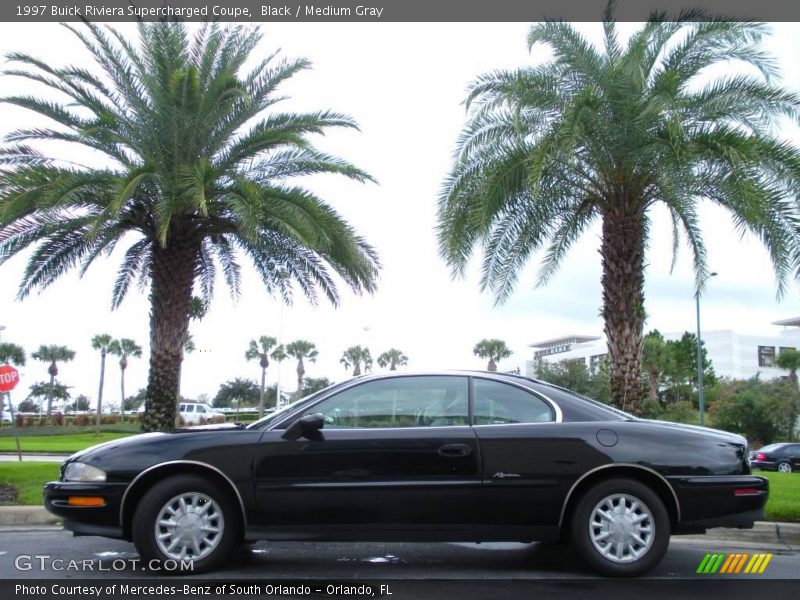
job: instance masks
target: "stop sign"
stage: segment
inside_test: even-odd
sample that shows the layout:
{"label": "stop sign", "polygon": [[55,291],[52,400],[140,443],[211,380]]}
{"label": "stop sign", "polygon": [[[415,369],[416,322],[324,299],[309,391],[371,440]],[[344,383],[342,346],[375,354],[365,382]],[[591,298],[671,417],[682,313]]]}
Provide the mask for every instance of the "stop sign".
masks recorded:
{"label": "stop sign", "polygon": [[19,381],[19,373],[13,366],[5,365],[0,367],[0,392],[8,392],[14,389]]}

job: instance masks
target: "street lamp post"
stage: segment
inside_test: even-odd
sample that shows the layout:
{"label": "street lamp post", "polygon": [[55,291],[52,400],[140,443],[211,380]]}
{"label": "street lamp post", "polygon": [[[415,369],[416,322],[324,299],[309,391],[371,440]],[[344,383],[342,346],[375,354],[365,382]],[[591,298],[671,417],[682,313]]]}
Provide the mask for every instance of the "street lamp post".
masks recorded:
{"label": "street lamp post", "polygon": [[[696,308],[697,330],[696,340],[697,342],[697,348],[696,352],[697,356],[698,388],[699,412],[699,422],[702,427],[704,424],[704,402],[703,379],[702,352],[701,327],[700,324],[700,295],[699,290],[695,293],[696,301]],[[716,276],[717,272],[713,272],[708,275],[709,278]]]}

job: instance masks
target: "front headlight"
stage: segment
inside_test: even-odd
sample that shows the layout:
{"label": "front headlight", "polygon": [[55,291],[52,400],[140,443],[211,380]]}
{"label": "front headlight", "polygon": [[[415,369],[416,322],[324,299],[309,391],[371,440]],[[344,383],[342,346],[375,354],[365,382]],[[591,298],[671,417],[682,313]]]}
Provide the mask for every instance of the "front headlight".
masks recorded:
{"label": "front headlight", "polygon": [[80,462],[73,462],[68,464],[64,472],[64,481],[89,482],[106,482],[106,474],[103,470],[88,464]]}

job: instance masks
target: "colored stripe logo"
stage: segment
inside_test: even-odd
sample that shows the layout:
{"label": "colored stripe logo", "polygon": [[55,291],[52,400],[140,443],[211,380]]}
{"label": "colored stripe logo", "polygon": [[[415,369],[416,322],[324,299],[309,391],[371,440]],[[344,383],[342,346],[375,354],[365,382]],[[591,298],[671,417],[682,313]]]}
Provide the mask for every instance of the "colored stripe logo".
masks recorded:
{"label": "colored stripe logo", "polygon": [[773,557],[773,553],[757,553],[753,554],[745,553],[707,553],[696,570],[697,574],[736,574],[740,573],[751,574],[762,574]]}

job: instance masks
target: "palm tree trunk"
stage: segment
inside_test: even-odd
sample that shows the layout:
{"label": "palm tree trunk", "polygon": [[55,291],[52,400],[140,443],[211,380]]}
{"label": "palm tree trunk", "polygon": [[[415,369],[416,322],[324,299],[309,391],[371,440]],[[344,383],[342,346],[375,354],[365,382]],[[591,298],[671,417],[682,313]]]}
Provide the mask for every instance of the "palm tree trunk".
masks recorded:
{"label": "palm tree trunk", "polygon": [[303,381],[305,372],[303,360],[302,358],[298,358],[297,375],[297,390],[296,394],[295,399],[300,399],[302,396]]}
{"label": "palm tree trunk", "polygon": [[50,418],[52,410],[52,405],[54,394],[54,385],[55,377],[52,373],[50,379],[49,391],[47,405],[47,417]]}
{"label": "palm tree trunk", "polygon": [[658,393],[658,386],[659,376],[658,372],[654,371],[648,372],[649,386],[649,395],[651,400],[657,405],[659,400]]}
{"label": "palm tree trunk", "polygon": [[121,396],[122,400],[121,409],[121,421],[124,422],[125,420],[125,387],[124,382],[125,368],[121,368]]}
{"label": "palm tree trunk", "polygon": [[104,380],[104,375],[106,354],[106,350],[101,350],[101,364],[100,381],[99,385],[97,409],[96,422],[96,436],[100,436],[100,431],[102,407],[102,399]]}
{"label": "palm tree trunk", "polygon": [[141,427],[143,431],[169,431],[175,427],[182,357],[182,345],[188,330],[189,322],[189,312],[197,255],[198,244],[189,240],[176,240],[166,248],[154,247],[152,261],[151,307],[150,322],[150,365],[145,408]]}
{"label": "palm tree trunk", "polygon": [[641,370],[642,331],[645,318],[643,284],[643,246],[644,224],[641,210],[627,208],[626,195],[623,191],[622,198],[604,212],[603,218],[601,251],[602,261],[603,313],[609,350],[610,387],[611,401],[614,406],[640,416],[643,412]]}
{"label": "palm tree trunk", "polygon": [[265,386],[266,368],[262,367],[261,383],[259,403],[259,418],[262,418],[264,413],[265,395]]}
{"label": "palm tree trunk", "polygon": [[487,370],[491,372],[495,372],[497,371],[497,367],[496,362],[492,359],[490,357],[490,359],[487,366]]}

